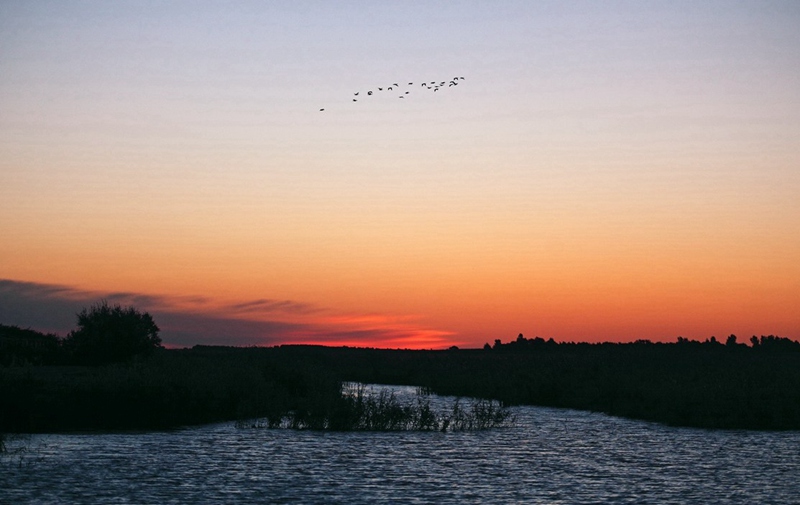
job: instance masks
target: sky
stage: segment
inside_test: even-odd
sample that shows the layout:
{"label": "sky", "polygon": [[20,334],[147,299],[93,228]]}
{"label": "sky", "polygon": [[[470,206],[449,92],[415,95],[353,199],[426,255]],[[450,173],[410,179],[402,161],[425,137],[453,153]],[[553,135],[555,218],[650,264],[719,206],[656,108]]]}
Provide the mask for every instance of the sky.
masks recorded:
{"label": "sky", "polygon": [[[0,322],[65,334],[75,327],[77,311],[103,299],[151,312],[169,346],[315,344],[405,348],[477,347],[518,335],[591,342],[766,335],[800,338],[800,5],[794,1],[501,2],[133,1],[4,1],[0,12]],[[428,91],[420,82],[450,82],[456,76],[458,84]]]}

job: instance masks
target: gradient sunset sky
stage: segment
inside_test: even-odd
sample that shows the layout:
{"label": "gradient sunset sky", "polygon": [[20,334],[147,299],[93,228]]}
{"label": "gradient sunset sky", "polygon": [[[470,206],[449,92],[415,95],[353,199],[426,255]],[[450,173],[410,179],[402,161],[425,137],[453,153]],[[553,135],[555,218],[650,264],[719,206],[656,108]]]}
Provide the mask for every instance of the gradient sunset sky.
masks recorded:
{"label": "gradient sunset sky", "polygon": [[[4,0],[0,12],[0,322],[66,334],[81,307],[104,299],[150,311],[169,345],[318,343],[411,348],[473,347],[522,334],[565,341],[620,341],[767,335],[800,338],[800,1],[497,2],[25,1]],[[435,93],[406,83],[449,81],[457,75],[466,78]],[[404,99],[376,90],[395,83],[411,91]]]}

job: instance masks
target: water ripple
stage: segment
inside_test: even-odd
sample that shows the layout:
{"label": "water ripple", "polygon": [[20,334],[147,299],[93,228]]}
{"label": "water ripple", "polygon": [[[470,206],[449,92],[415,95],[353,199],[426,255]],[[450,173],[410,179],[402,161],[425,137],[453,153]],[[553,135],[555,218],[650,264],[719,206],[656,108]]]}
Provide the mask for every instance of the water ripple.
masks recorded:
{"label": "water ripple", "polygon": [[481,432],[322,433],[281,430],[236,429],[233,422],[159,433],[42,435],[30,437],[31,451],[23,458],[6,456],[0,462],[0,503],[30,504],[251,503],[401,503],[549,503],[720,503],[797,503],[800,492],[800,432],[715,431],[672,428],[585,412],[529,407],[516,408],[517,422],[513,427]]}

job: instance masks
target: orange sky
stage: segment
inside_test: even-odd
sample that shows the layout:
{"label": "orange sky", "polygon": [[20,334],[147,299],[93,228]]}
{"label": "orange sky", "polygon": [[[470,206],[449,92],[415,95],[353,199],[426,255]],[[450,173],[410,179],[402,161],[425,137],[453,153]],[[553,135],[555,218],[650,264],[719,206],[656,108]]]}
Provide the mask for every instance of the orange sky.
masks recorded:
{"label": "orange sky", "polygon": [[[0,323],[36,327],[50,301],[64,311],[109,295],[165,313],[164,340],[180,345],[203,343],[320,343],[398,347],[473,347],[519,334],[577,341],[695,338],[773,334],[800,339],[800,87],[800,12],[793,3],[684,6],[662,3],[605,8],[503,4],[497,10],[478,4],[420,7],[420,12],[399,14],[396,4],[377,7],[369,20],[345,6],[300,14],[300,7],[253,5],[224,15],[205,5],[188,21],[177,4],[143,12],[127,4],[115,7],[66,3],[57,9],[18,4],[0,6],[0,204],[0,296]],[[454,74],[467,76],[458,86],[425,93],[415,85],[404,100],[378,94],[353,104],[354,93],[399,81],[451,79]],[[420,34],[440,32],[444,45],[433,49]],[[387,41],[380,51],[366,50],[377,35]],[[68,332],[74,312],[52,327]]]}

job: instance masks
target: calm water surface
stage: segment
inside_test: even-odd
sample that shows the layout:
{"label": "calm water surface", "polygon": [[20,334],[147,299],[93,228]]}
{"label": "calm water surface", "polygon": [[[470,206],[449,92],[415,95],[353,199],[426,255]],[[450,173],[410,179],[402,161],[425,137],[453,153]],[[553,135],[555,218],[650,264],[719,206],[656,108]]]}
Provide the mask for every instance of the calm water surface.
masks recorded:
{"label": "calm water surface", "polygon": [[[718,503],[763,504],[800,503],[800,432],[713,431],[667,427],[577,411],[524,407],[514,409],[517,419],[514,427],[482,432],[440,433],[327,433],[235,428],[233,422],[158,433],[38,435],[27,440],[31,450],[25,457],[7,456],[0,460],[0,504],[112,503],[116,504],[209,503],[619,503]],[[411,389],[398,389],[399,394],[411,394]]]}

